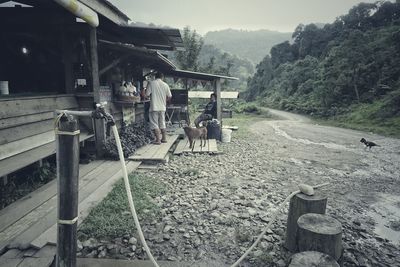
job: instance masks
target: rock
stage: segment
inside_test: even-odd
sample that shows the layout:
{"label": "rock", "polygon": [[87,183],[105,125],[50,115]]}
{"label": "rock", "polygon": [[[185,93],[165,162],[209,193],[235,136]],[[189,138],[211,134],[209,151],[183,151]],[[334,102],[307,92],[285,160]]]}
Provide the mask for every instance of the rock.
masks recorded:
{"label": "rock", "polygon": [[77,251],[80,252],[83,248],[82,242],[78,240],[77,243]]}
{"label": "rock", "polygon": [[135,237],[131,237],[129,240],[129,244],[134,245],[136,245],[138,241],[137,240]]}
{"label": "rock", "polygon": [[107,253],[106,250],[102,250],[97,256],[98,258],[102,258],[106,257]]}
{"label": "rock", "polygon": [[97,255],[97,250],[94,250],[85,256],[88,258],[95,258]]}
{"label": "rock", "polygon": [[170,225],[166,225],[163,230],[163,233],[165,233],[169,232],[172,228]]}
{"label": "rock", "polygon": [[134,253],[137,249],[137,246],[136,245],[132,245],[131,248],[131,249]]}
{"label": "rock", "polygon": [[98,244],[97,240],[93,238],[89,238],[89,239],[85,241],[82,243],[83,247],[86,247],[92,249],[98,246]]}
{"label": "rock", "polygon": [[285,267],[286,265],[285,261],[281,259],[276,263],[278,267]]}

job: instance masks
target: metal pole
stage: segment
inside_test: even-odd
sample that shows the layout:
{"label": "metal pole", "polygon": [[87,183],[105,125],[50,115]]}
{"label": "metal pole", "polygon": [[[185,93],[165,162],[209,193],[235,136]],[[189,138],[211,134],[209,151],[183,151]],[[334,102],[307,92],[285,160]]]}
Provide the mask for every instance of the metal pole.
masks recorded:
{"label": "metal pole", "polygon": [[79,158],[79,139],[78,122],[70,116],[64,116],[60,118],[58,129],[56,129],[57,151],[57,166],[58,188],[58,221],[57,244],[57,254],[56,267],[76,267],[77,235],[78,197]]}

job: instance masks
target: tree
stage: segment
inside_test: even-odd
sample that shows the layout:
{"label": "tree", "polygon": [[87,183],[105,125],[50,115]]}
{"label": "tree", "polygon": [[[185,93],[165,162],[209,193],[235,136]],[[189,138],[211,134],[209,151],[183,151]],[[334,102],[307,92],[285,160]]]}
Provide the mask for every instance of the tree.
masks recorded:
{"label": "tree", "polygon": [[180,68],[187,70],[197,71],[199,67],[198,60],[203,44],[203,38],[197,34],[195,30],[192,31],[188,26],[183,29],[183,38],[182,36],[184,46],[186,51],[178,51],[176,57]]}

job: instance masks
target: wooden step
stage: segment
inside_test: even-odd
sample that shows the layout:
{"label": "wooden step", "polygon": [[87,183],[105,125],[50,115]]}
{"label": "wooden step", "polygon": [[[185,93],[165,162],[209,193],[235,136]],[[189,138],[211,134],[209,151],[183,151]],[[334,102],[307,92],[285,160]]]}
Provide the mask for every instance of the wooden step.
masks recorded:
{"label": "wooden step", "polygon": [[170,149],[176,141],[178,137],[178,135],[172,135],[167,137],[167,143],[163,143],[160,145],[155,145],[151,144],[140,148],[136,151],[134,155],[131,156],[127,159],[135,161],[140,161],[144,163],[164,163],[168,161],[167,155]]}

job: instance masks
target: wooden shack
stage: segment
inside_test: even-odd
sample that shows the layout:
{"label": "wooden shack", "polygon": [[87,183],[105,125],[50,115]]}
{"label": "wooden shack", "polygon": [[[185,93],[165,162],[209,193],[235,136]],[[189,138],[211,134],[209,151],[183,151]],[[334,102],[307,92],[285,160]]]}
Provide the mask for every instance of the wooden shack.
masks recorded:
{"label": "wooden shack", "polygon": [[[187,85],[188,79],[212,82],[217,96],[217,101],[221,104],[220,87],[222,79],[235,79],[230,77],[180,70],[169,60],[158,51],[183,49],[183,42],[178,29],[149,27],[137,27],[129,25],[129,17],[106,0],[70,0],[75,5],[67,6],[63,5],[61,0],[18,0],[14,1],[0,0],[0,84],[2,88],[0,96],[0,177],[4,177],[19,169],[49,156],[55,153],[53,125],[54,109],[92,110],[95,103],[108,102],[107,109],[113,114],[117,124],[144,121],[144,101],[127,101],[116,96],[116,92],[122,81],[129,81],[140,91],[143,86],[143,76],[147,71],[159,70],[169,76],[184,79]],[[106,137],[104,121],[100,120],[95,121],[89,120],[80,120],[81,136],[79,141],[94,140],[98,155],[102,155],[102,145]],[[74,6],[80,7],[90,14],[83,14]],[[220,106],[218,118],[222,119]]]}
{"label": "wooden shack", "polygon": [[[142,102],[120,101],[114,97],[113,88],[123,80],[137,81],[139,89],[144,69],[161,69],[171,68],[171,63],[154,49],[173,50],[183,46],[179,30],[170,29],[134,27],[128,25],[129,18],[109,2],[104,0],[87,0],[71,1],[78,5],[83,5],[97,16],[98,25],[93,25],[92,21],[84,22],[85,16],[80,17],[72,11],[52,0],[20,0],[16,2],[0,0],[0,79],[2,86],[0,98],[0,177],[4,177],[8,174],[51,155],[55,153],[53,125],[54,109],[92,110],[95,103],[107,101],[109,110],[115,117],[119,126],[124,119],[138,121],[143,120],[144,108]],[[95,122],[84,120],[81,123],[81,142],[91,138],[96,140],[96,145],[100,151],[105,136],[104,129],[104,122]]]}

